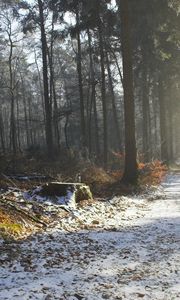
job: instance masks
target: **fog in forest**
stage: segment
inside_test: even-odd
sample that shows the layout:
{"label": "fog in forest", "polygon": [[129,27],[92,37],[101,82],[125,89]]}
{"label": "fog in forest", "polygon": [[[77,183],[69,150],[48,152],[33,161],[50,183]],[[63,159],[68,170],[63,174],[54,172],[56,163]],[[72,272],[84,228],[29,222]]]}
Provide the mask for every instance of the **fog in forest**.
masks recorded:
{"label": "fog in forest", "polygon": [[179,128],[180,104],[180,37],[179,33],[180,23],[179,6],[178,1],[159,0],[147,1],[143,0],[133,1],[128,1],[128,6],[122,1],[75,0],[71,1],[59,0],[39,1],[1,1],[0,26],[0,147],[2,171],[18,171],[18,160],[53,161],[58,161],[59,170],[70,167],[73,160],[82,161],[110,170],[127,169],[136,177],[138,163],[146,163],[156,160],[169,164],[178,162],[180,150]]}

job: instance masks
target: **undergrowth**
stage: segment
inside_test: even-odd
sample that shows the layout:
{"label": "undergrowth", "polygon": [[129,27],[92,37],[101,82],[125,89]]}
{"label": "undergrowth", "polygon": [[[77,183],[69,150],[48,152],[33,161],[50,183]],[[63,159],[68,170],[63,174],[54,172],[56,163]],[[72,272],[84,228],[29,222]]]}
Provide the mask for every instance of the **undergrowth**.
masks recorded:
{"label": "undergrowth", "polygon": [[[61,157],[50,161],[43,159],[36,159],[34,158],[28,159],[22,156],[18,156],[15,163],[17,169],[13,170],[9,162],[11,158],[5,158],[4,161],[8,160],[7,161],[6,168],[1,169],[2,174],[0,178],[0,188],[7,188],[8,186],[12,186],[23,189],[31,189],[35,185],[41,185],[41,181],[34,181],[19,182],[15,180],[10,180],[5,177],[4,174],[18,173],[30,175],[31,174],[49,175],[49,181],[76,182],[80,181],[89,185],[93,193],[100,193],[115,185],[120,183],[123,173],[122,155],[115,155],[116,163],[116,169],[105,170],[89,161],[76,158],[71,152],[67,152]],[[142,186],[145,185],[158,185],[162,180],[167,171],[167,167],[159,160],[155,160],[145,164],[140,162],[138,165],[139,175],[138,184]],[[120,185],[122,190],[123,188],[127,194],[127,187]],[[130,191],[131,193],[131,189],[129,186]],[[5,162],[2,163],[5,165]]]}
{"label": "undergrowth", "polygon": [[0,236],[5,240],[16,240],[24,238],[30,235],[35,232],[39,231],[41,229],[34,222],[24,215],[21,214],[21,212],[16,211],[8,206],[6,208],[6,205],[2,202],[3,204],[4,205],[0,207]]}
{"label": "undergrowth", "polygon": [[162,181],[168,170],[167,166],[160,161],[159,160],[155,160],[151,162],[146,164],[140,162],[138,167],[139,169],[139,184],[143,186],[146,185],[159,185]]}
{"label": "undergrowth", "polygon": [[18,238],[23,233],[24,229],[22,224],[18,221],[16,216],[8,212],[3,209],[0,208],[0,234],[3,238],[7,239],[8,238]]}
{"label": "undergrowth", "polygon": [[[147,164],[141,163],[138,164],[139,176],[138,185],[136,186],[122,184],[121,180],[123,173],[123,169],[115,170],[109,170],[107,171],[96,165],[86,161],[80,160],[79,161],[71,159],[71,163],[64,162],[63,164],[59,161],[43,161],[36,162],[29,160],[25,160],[24,163],[18,160],[19,164],[17,169],[17,173],[30,174],[35,173],[37,174],[48,175],[57,181],[76,182],[80,179],[84,183],[90,186],[93,195],[96,199],[100,198],[103,199],[111,198],[115,195],[127,195],[136,192],[143,192],[145,187],[160,184],[164,177],[167,171],[167,167],[159,160],[155,160]],[[0,235],[4,238],[13,238],[17,239],[28,235],[32,233],[34,225],[16,212],[11,211],[9,208],[0,207]],[[1,174],[0,179],[0,189],[7,190],[10,186],[22,190],[32,189],[35,186],[45,182],[30,181],[22,182],[16,180],[10,180],[5,174]],[[16,197],[12,195],[12,200],[16,202]],[[10,193],[8,197],[11,197]],[[6,173],[5,168],[4,171]],[[85,201],[83,205],[85,205]]]}

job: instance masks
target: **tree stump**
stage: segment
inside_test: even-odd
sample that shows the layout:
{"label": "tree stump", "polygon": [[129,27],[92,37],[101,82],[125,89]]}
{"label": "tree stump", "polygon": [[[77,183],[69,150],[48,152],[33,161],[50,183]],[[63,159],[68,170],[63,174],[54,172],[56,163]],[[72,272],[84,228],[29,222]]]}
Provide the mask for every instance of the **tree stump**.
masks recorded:
{"label": "tree stump", "polygon": [[24,192],[24,197],[28,200],[34,200],[40,202],[42,202],[49,205],[63,205],[74,206],[79,202],[83,200],[87,200],[92,199],[92,194],[89,187],[85,184],[81,183],[70,183],[54,182],[50,182],[52,183],[45,184],[32,190],[25,193]]}

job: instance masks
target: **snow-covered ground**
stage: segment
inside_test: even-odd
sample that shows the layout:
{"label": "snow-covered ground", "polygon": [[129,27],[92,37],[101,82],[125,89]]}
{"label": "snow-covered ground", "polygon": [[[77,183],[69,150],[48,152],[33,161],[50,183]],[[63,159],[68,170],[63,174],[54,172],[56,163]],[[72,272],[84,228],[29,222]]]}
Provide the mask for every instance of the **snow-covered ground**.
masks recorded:
{"label": "snow-covered ground", "polygon": [[50,229],[44,234],[38,234],[24,241],[11,243],[5,242],[0,244],[0,300],[17,299],[21,300],[32,299],[46,300],[50,299],[69,300],[85,299],[89,300],[108,299],[125,299],[129,300],[144,299],[157,299],[170,300],[180,299],[180,179],[180,175],[169,175],[163,186],[166,198],[162,195],[162,199],[152,200],[122,197],[99,203],[92,206],[79,209],[76,216],[74,214],[64,221],[60,221],[56,228]]}

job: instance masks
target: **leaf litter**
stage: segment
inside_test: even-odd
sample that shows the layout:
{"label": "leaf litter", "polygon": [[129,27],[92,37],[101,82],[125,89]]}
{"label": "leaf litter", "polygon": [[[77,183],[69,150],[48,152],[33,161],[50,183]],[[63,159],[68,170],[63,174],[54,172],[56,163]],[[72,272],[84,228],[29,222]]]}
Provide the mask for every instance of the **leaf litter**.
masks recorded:
{"label": "leaf litter", "polygon": [[80,206],[66,217],[56,221],[52,227],[47,227],[45,232],[32,235],[25,240],[16,241],[0,240],[0,299],[19,299],[23,300],[30,299],[55,299],[70,300],[85,299],[89,300],[102,299],[126,299],[130,300],[139,299],[167,300],[180,299],[180,174],[168,176],[162,188],[165,193],[152,196],[152,193],[143,197],[136,196],[132,197],[115,197],[108,201],[97,202],[84,206]]}

